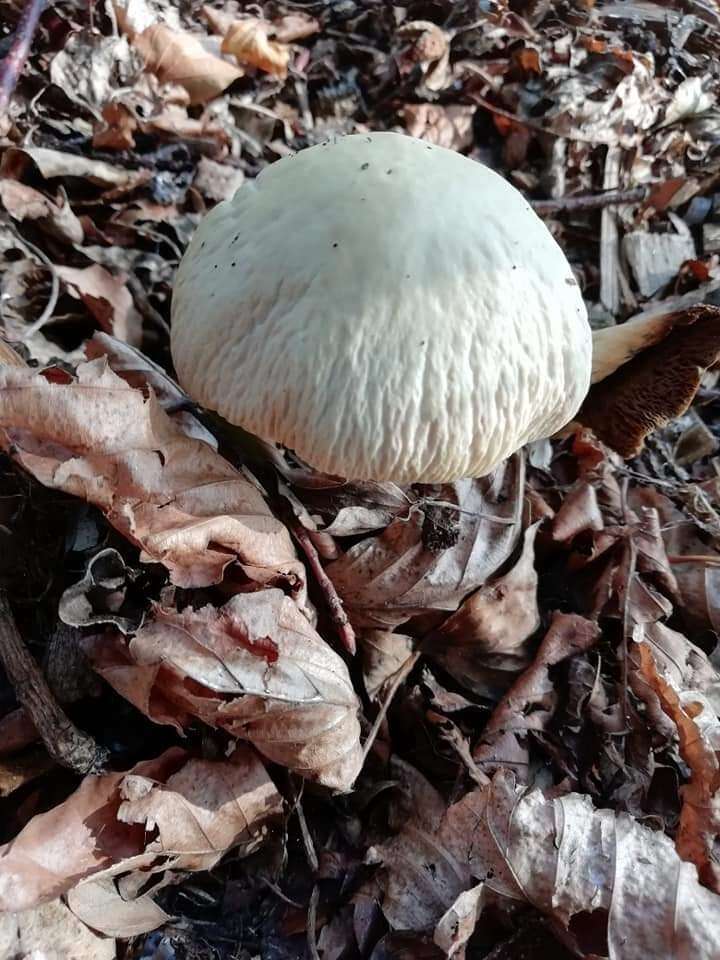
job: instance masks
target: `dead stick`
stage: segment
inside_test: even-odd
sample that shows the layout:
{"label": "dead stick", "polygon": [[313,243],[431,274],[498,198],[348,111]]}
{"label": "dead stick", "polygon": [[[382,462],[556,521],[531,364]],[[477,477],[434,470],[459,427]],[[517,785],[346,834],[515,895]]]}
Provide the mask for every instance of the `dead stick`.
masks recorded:
{"label": "dead stick", "polygon": [[58,763],[79,773],[86,773],[99,770],[105,758],[104,753],[90,736],[78,730],[57,703],[39,667],[28,651],[19,633],[4,591],[0,591],[0,660],[18,700],[33,722],[49,753]]}
{"label": "dead stick", "polygon": [[610,190],[597,194],[570,196],[549,200],[530,200],[531,205],[536,213],[540,214],[567,211],[598,209],[606,206],[640,202],[646,198],[648,190],[644,185],[624,190]]}
{"label": "dead stick", "polygon": [[290,529],[303,551],[313,574],[324,596],[331,618],[337,629],[343,647],[353,656],[356,651],[356,641],[355,634],[346,614],[341,600],[332,582],[325,572],[314,544],[304,526],[296,520],[288,519]]}
{"label": "dead stick", "polygon": [[46,5],[46,0],[28,0],[18,23],[10,50],[0,63],[0,117],[6,113],[20,75],[27,59],[35,32],[41,15]]}

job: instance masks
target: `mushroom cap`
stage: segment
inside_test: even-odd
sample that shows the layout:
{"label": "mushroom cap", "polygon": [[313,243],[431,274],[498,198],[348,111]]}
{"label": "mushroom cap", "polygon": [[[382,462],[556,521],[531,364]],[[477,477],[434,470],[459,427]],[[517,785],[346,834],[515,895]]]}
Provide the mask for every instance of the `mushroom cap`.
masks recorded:
{"label": "mushroom cap", "polygon": [[520,193],[492,170],[457,153],[401,134],[385,132],[345,136],[276,161],[208,214],[200,224],[181,263],[174,288],[172,311],[172,356],[181,384],[199,403],[267,441],[281,442],[317,470],[355,480],[436,483],[483,475],[528,441],[550,436],[573,418],[590,386],[591,333],[579,287],[560,247]]}

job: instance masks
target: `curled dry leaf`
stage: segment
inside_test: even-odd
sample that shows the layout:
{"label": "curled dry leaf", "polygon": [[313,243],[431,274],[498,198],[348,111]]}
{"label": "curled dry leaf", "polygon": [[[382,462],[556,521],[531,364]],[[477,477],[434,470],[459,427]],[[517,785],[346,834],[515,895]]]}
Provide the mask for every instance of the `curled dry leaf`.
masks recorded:
{"label": "curled dry leaf", "polygon": [[162,410],[153,392],[146,398],[109,369],[107,361],[101,358],[79,365],[76,378],[69,383],[50,383],[44,376],[28,369],[0,366],[0,440],[16,461],[46,486],[63,490],[101,507],[113,526],[141,548],[141,561],[164,563],[174,583],[183,587],[204,586],[220,581],[227,566],[237,560],[247,578],[259,583],[288,583],[300,602],[305,605],[304,571],[284,526],[274,518],[256,485],[206,444],[185,434]]}
{"label": "curled dry leaf", "polygon": [[[427,930],[443,920],[436,934],[438,941],[457,950],[472,925],[460,922],[490,899],[498,905],[527,902],[567,929],[566,936],[573,940],[572,918],[589,913],[606,933],[607,955],[612,960],[645,960],[649,956],[670,960],[683,956],[711,960],[716,957],[720,898],[699,883],[695,867],[681,860],[668,836],[644,826],[626,814],[594,808],[589,797],[573,793],[554,799],[537,790],[528,791],[516,785],[512,774],[499,771],[488,786],[476,789],[448,808],[426,782],[410,819],[396,839],[372,850],[372,859],[382,862],[383,910],[390,924],[397,929]],[[575,950],[582,956],[590,953],[578,943]],[[482,890],[471,887],[472,879],[480,882]],[[428,790],[435,797],[428,803]]]}
{"label": "curled dry leaf", "polygon": [[115,960],[117,953],[114,941],[95,933],[82,923],[59,898],[31,909],[8,913],[0,913],[0,956],[14,960],[86,960]]}
{"label": "curled dry leaf", "polygon": [[[595,357],[594,383],[577,416],[578,421],[591,428],[599,439],[625,458],[639,453],[647,436],[687,410],[695,395],[705,371],[720,360],[720,308],[704,305],[648,322],[639,317],[624,339],[616,341],[609,335],[600,355]],[[630,324],[608,329],[620,331]],[[594,350],[599,341],[596,334],[593,342]]]}
{"label": "curled dry leaf", "polygon": [[81,244],[84,236],[82,225],[71,209],[64,192],[60,192],[57,201],[53,201],[37,190],[16,180],[4,178],[0,180],[0,202],[10,215],[18,221],[31,220],[36,222],[40,228],[62,241],[72,244]]}
{"label": "curled dry leaf", "polygon": [[225,34],[222,45],[222,52],[234,55],[240,65],[246,64],[255,67],[280,79],[287,77],[287,71],[290,58],[290,49],[284,44],[270,40],[268,34],[273,25],[256,17],[234,21]]}
{"label": "curled dry leaf", "polygon": [[83,302],[103,330],[113,333],[117,338],[136,345],[140,342],[142,334],[142,319],[134,304],[133,299],[126,285],[127,275],[115,276],[98,264],[80,269],[60,265],[55,268],[57,274],[65,286],[67,292]]}
{"label": "curled dry leaf", "polygon": [[61,596],[58,607],[58,614],[63,623],[77,627],[111,623],[124,633],[135,632],[143,620],[143,611],[139,607],[134,609],[127,601],[126,593],[128,572],[122,557],[114,548],[107,548],[95,554],[89,562],[84,577],[66,589]]}
{"label": "curled dry leaf", "polygon": [[[156,759],[139,763],[130,771],[86,777],[74,793],[53,809],[35,816],[11,843],[0,847],[0,912],[24,910],[57,897],[91,876],[97,879],[140,871],[146,882],[154,872],[209,870],[228,849],[241,845],[245,854],[258,846],[270,821],[282,811],[282,801],[256,754],[249,747],[239,747],[228,760],[210,762],[192,758],[181,748],[172,748]],[[102,921],[93,925],[103,930]]]}
{"label": "curled dry leaf", "polygon": [[45,179],[64,177],[82,178],[99,187],[133,189],[152,178],[150,170],[129,170],[79,155],[41,147],[11,147],[4,152],[0,166],[0,175],[20,179],[30,164],[34,164]]}
{"label": "curled dry leaf", "polygon": [[403,634],[379,630],[366,630],[359,637],[362,657],[364,684],[369,697],[374,700],[378,699],[384,687],[405,665],[415,651],[415,644],[412,638]]}
{"label": "curled dry leaf", "polygon": [[399,40],[401,45],[397,58],[401,72],[408,73],[418,64],[423,72],[423,85],[430,91],[438,91],[444,89],[450,82],[451,74],[449,64],[450,44],[451,36],[436,24],[430,21],[417,20],[404,24],[395,31],[395,35]]}
{"label": "curled dry leaf", "polygon": [[473,119],[476,107],[467,105],[453,105],[446,107],[434,104],[422,103],[420,104],[406,104],[403,108],[403,114],[409,135],[446,148],[461,151],[472,145],[473,139]]}
{"label": "curled dry leaf", "polygon": [[550,626],[532,663],[516,681],[497,706],[487,723],[473,752],[473,760],[485,773],[490,774],[499,769],[513,770],[520,782],[528,780],[530,740],[531,733],[546,730],[558,704],[558,692],[550,674],[550,668],[578,653],[587,652],[597,641],[601,632],[596,624],[578,615],[555,612]]}
{"label": "curled dry leaf", "polygon": [[527,642],[540,625],[536,596],[538,580],[534,564],[534,545],[539,523],[535,523],[525,530],[522,552],[515,566],[506,574],[485,584],[462,603],[459,609],[446,620],[428,641],[427,650],[458,682],[480,695],[495,698],[507,689],[508,677],[526,666],[530,658]]}
{"label": "curled dry leaf", "polygon": [[158,723],[172,723],[180,729],[193,716],[249,741],[269,759],[336,790],[349,791],[362,763],[358,715],[359,705],[346,667],[340,657],[322,640],[295,605],[278,590],[270,589],[234,597],[220,610],[209,605],[197,611],[187,608],[181,613],[156,607],[152,618],[127,644],[118,637],[91,638],[85,647],[95,668],[117,691]]}
{"label": "curled dry leaf", "polygon": [[677,692],[660,673],[651,649],[648,644],[639,644],[636,648],[639,655],[641,673],[658,698],[662,709],[675,725],[679,741],[680,754],[690,770],[689,783],[680,789],[682,806],[676,840],[676,848],[680,857],[695,864],[701,880],[715,892],[720,893],[720,766],[716,750],[708,743],[695,721],[695,717],[704,711],[703,703],[687,701],[683,704]]}
{"label": "curled dry leaf", "polygon": [[128,38],[132,46],[142,57],[146,69],[157,76],[162,84],[178,84],[187,91],[191,103],[203,103],[220,95],[230,84],[243,75],[243,70],[208,51],[198,37],[185,31],[176,30],[162,22],[148,22],[155,18],[151,15],[138,16],[132,4],[124,1],[115,4],[119,25]]}
{"label": "curled dry leaf", "polygon": [[362,540],[325,567],[344,603],[354,627],[384,628],[397,626],[419,613],[455,609],[469,593],[478,588],[511,554],[520,535],[520,516],[524,483],[524,461],[522,453],[517,453],[487,477],[440,486],[421,488],[421,497],[379,535]]}
{"label": "curled dry leaf", "polygon": [[320,22],[314,17],[302,11],[298,10],[284,14],[274,19],[272,24],[275,38],[279,43],[292,43],[320,32]]}

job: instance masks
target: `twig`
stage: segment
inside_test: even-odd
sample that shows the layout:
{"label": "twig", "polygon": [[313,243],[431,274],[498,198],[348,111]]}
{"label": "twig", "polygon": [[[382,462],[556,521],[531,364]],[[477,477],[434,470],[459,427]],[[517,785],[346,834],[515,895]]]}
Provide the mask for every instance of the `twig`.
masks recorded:
{"label": "twig", "polygon": [[319,862],[311,834],[305,816],[301,801],[304,784],[304,782],[301,782],[300,791],[295,793],[294,810],[297,816],[307,860],[312,871],[315,875],[319,869]]}
{"label": "twig", "polygon": [[691,563],[697,563],[703,565],[716,567],[720,565],[720,556],[714,555],[708,555],[692,554],[682,555],[668,554],[668,562],[672,565]]}
{"label": "twig", "polygon": [[293,534],[303,551],[313,574],[323,594],[332,620],[336,627],[340,639],[344,648],[353,656],[356,651],[356,641],[355,634],[346,614],[341,600],[332,582],[324,570],[316,548],[306,529],[296,520],[288,518],[288,523]]}
{"label": "twig", "polygon": [[4,591],[0,591],[0,661],[12,685],[18,700],[32,720],[49,753],[58,763],[79,773],[87,773],[99,770],[105,759],[105,753],[91,737],[77,729],[55,700],[41,671],[22,641]]}
{"label": "twig", "polygon": [[537,213],[542,214],[565,211],[599,209],[607,206],[640,202],[647,196],[648,190],[644,185],[623,190],[608,190],[595,194],[562,197],[557,199],[549,200],[530,200],[530,204]]}
{"label": "twig", "polygon": [[362,759],[364,764],[375,740],[392,701],[401,683],[408,675],[421,655],[421,651],[419,649],[409,657],[402,666],[398,669],[385,697],[382,705],[365,742],[363,746]]}
{"label": "twig", "polygon": [[46,0],[28,0],[18,23],[13,42],[7,55],[0,63],[0,117],[6,113],[20,75],[27,59],[35,32],[41,15],[46,5]]}
{"label": "twig", "polygon": [[319,898],[319,888],[315,884],[310,899],[307,917],[307,938],[310,957],[314,960],[321,960],[318,949],[316,932],[317,918],[317,910]]}
{"label": "twig", "polygon": [[60,282],[54,265],[43,251],[20,234],[20,232],[12,225],[11,230],[21,244],[37,256],[50,272],[51,280],[51,288],[48,300],[39,317],[22,333],[20,341],[25,342],[42,328],[51,318],[57,304],[60,290]]}

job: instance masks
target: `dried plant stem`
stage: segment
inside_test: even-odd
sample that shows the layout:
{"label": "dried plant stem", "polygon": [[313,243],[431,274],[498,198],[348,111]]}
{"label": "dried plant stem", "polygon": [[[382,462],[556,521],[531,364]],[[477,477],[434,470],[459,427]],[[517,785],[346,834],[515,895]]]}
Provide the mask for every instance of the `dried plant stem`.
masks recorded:
{"label": "dried plant stem", "polygon": [[13,42],[7,55],[0,63],[0,117],[6,113],[20,75],[27,59],[35,32],[41,15],[46,5],[46,0],[28,0],[18,23]]}
{"label": "dried plant stem", "polygon": [[685,555],[679,555],[669,554],[668,561],[673,565],[692,563],[696,563],[708,566],[720,566],[720,556],[712,555],[689,554]]}
{"label": "dried plant stem", "polygon": [[307,917],[307,937],[309,954],[312,960],[321,960],[318,948],[316,931],[317,921],[317,910],[319,899],[319,888],[315,884],[310,899]]}
{"label": "dried plant stem", "polygon": [[91,737],[77,729],[57,703],[40,669],[28,651],[19,633],[4,591],[0,591],[0,661],[20,703],[35,726],[49,753],[58,763],[79,773],[86,773],[100,769],[104,760],[104,753]]}
{"label": "dried plant stem", "polygon": [[622,190],[608,190],[595,194],[562,197],[550,200],[530,200],[531,205],[537,214],[546,214],[555,212],[600,209],[607,206],[641,202],[647,195],[648,191],[646,186],[641,186]]}
{"label": "dried plant stem", "polygon": [[409,657],[405,662],[397,671],[384,699],[381,707],[365,742],[363,746],[363,763],[364,763],[374,742],[391,703],[400,685],[410,672],[417,662],[421,654],[420,649]]}
{"label": "dried plant stem", "polygon": [[316,548],[308,532],[302,524],[295,520],[289,520],[290,529],[305,555],[312,572],[323,594],[332,620],[335,625],[344,649],[353,656],[356,651],[356,639],[354,631],[344,610],[343,604],[332,582],[325,572]]}

